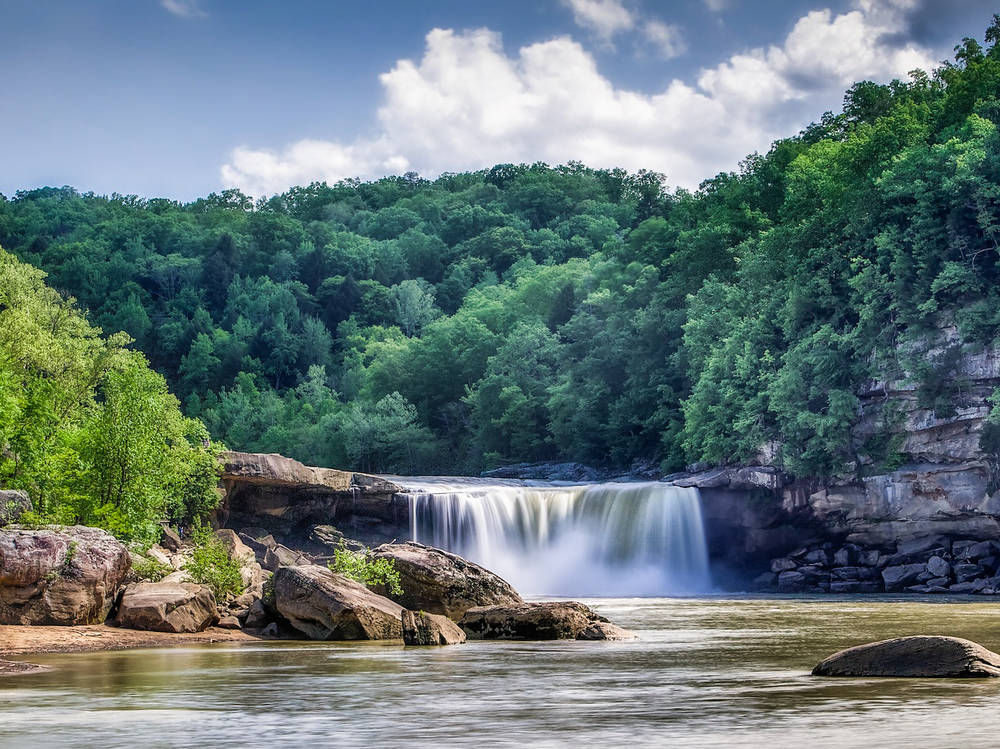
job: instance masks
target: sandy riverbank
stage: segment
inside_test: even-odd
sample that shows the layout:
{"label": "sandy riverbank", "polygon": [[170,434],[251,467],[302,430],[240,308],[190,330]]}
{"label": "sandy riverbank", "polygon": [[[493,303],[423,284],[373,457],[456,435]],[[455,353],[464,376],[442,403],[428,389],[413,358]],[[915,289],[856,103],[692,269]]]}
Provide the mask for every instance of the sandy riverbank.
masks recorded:
{"label": "sandy riverbank", "polygon": [[134,630],[112,627],[104,624],[79,626],[34,626],[0,625],[0,675],[12,675],[36,672],[43,668],[21,661],[4,660],[9,657],[26,656],[36,653],[69,652],[82,652],[139,648],[168,647],[231,641],[255,641],[261,638],[243,631],[213,628],[197,633],[164,633]]}

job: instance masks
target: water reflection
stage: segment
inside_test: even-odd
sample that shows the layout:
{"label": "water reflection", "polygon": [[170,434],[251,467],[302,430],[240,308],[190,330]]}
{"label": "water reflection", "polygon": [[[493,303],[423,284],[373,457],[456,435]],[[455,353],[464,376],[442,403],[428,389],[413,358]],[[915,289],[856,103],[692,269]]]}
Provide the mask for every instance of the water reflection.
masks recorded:
{"label": "water reflection", "polygon": [[609,599],[588,602],[617,622],[641,633],[637,643],[475,643],[444,649],[410,649],[382,644],[223,644],[185,649],[37,656],[31,660],[57,667],[55,671],[8,680],[0,690],[0,746],[178,746],[241,745],[392,746],[554,746],[601,744],[608,746],[765,747],[993,747],[997,743],[988,730],[1000,705],[1000,680],[826,680],[807,675],[819,659],[844,646],[897,635],[935,633],[963,636],[1000,650],[1000,609],[988,603],[811,599],[707,599]]}

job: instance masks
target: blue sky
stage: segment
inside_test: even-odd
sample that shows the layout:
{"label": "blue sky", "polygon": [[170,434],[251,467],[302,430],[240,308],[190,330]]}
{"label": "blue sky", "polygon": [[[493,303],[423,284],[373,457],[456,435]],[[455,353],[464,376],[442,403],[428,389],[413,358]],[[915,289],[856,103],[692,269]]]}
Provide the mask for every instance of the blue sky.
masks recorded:
{"label": "blue sky", "polygon": [[825,3],[730,0],[546,0],[539,2],[347,2],[239,0],[0,0],[0,61],[6,73],[0,104],[0,192],[62,183],[101,193],[117,192],[188,200],[231,185],[262,195],[299,183],[415,170],[427,176],[506,161],[580,161],[597,166],[647,167],[665,172],[671,184],[690,187],[839,105],[844,88],[859,77],[887,80],[944,58],[963,35],[981,36],[994,9],[980,0],[845,0]]}

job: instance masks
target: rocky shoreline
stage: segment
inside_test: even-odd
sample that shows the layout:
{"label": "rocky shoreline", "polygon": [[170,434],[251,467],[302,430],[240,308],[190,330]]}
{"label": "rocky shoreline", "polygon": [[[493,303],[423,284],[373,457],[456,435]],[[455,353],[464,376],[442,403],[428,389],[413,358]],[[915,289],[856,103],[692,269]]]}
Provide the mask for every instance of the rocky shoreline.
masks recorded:
{"label": "rocky shoreline", "polygon": [[[332,570],[326,563],[339,550],[361,547],[329,525],[312,526],[308,535],[310,552],[283,545],[263,528],[218,529],[213,540],[239,571],[244,593],[216,595],[217,589],[191,579],[189,562],[193,548],[166,527],[160,543],[137,555],[104,530],[79,526],[22,527],[14,523],[0,529],[0,658],[43,652],[69,652],[183,645],[198,643],[286,639],[399,641],[408,646],[455,645],[469,638],[614,640],[635,638],[577,602],[528,603],[501,577],[456,555],[414,542],[381,544],[369,556],[395,569],[401,585],[363,584]],[[0,665],[0,674],[31,673],[30,667],[9,661]],[[142,578],[151,561],[167,574],[156,580]]]}

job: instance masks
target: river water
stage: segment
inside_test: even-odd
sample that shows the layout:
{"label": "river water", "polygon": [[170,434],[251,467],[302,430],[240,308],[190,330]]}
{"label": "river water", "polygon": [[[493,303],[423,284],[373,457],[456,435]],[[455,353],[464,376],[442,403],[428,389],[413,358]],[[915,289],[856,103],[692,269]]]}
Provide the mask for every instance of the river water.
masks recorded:
{"label": "river water", "polygon": [[965,637],[1000,651],[1000,607],[993,603],[936,600],[852,598],[704,598],[682,599],[590,599],[588,603],[619,624],[635,629],[642,639],[623,643],[543,642],[470,643],[449,648],[404,648],[397,644],[269,643],[85,654],[36,655],[27,660],[56,667],[53,671],[0,682],[0,747],[200,747],[204,746],[467,747],[754,747],[807,749],[833,747],[995,747],[1000,745],[1000,680],[824,679],[808,675],[813,664],[842,647],[893,636],[938,633]]}

